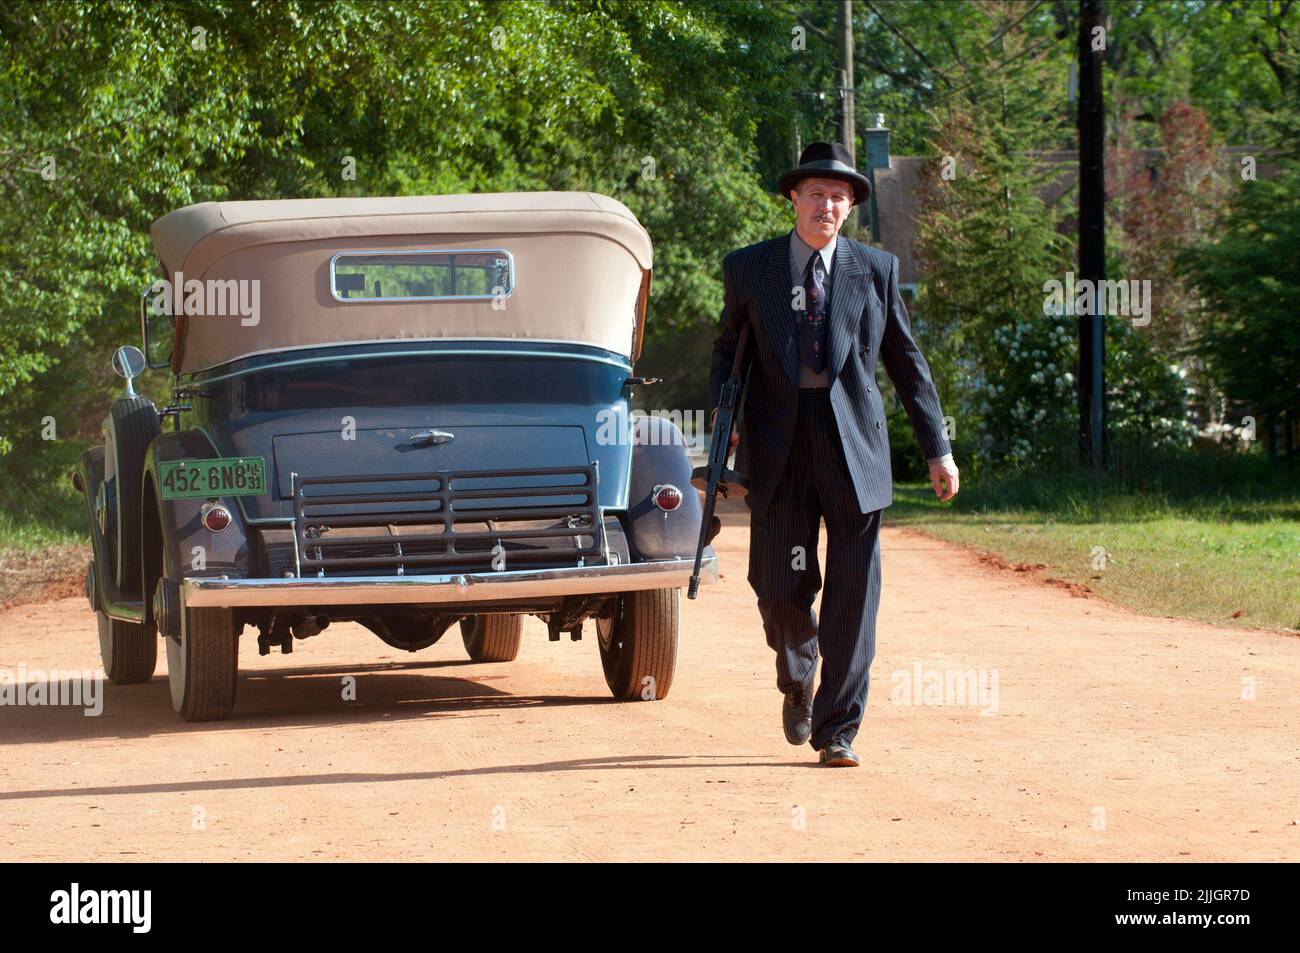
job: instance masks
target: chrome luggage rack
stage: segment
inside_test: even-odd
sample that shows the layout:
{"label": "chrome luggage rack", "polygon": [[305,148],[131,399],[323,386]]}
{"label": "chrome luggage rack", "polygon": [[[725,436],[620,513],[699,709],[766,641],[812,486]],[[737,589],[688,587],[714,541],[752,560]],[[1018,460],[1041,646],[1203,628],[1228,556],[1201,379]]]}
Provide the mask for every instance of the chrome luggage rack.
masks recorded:
{"label": "chrome luggage rack", "polygon": [[[294,569],[296,577],[338,575],[473,572],[611,564],[610,550],[598,497],[596,463],[556,468],[453,470],[416,474],[399,474],[290,477],[294,503],[293,528]],[[376,483],[390,488],[375,490]]]}

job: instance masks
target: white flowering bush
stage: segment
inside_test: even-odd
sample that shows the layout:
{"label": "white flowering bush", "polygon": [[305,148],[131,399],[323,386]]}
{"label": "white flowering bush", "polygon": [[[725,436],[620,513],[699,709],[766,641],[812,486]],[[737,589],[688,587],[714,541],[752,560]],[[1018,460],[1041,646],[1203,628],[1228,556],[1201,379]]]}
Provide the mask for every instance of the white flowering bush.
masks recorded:
{"label": "white flowering bush", "polygon": [[[1074,317],[1035,315],[995,329],[981,347],[980,372],[972,375],[962,403],[969,419],[976,421],[976,449],[986,462],[1019,465],[1073,461],[1077,454],[1077,323]],[[1111,443],[1142,439],[1149,447],[1190,442],[1196,427],[1185,417],[1182,383],[1176,370],[1161,363],[1125,319],[1108,318],[1105,369]]]}
{"label": "white flowering bush", "polygon": [[1108,403],[1112,456],[1128,455],[1141,460],[1146,452],[1190,447],[1197,434],[1197,425],[1191,411],[1190,389],[1185,378],[1185,370],[1158,354],[1141,331],[1134,330],[1127,320],[1108,319],[1106,364]]}

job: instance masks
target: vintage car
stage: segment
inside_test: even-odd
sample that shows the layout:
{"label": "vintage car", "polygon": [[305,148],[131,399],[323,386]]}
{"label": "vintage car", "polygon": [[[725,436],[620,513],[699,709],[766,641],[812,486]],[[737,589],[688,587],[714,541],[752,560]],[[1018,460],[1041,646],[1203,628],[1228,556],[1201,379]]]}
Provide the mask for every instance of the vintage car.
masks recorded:
{"label": "vintage car", "polygon": [[[679,627],[679,589],[691,578],[702,513],[683,434],[671,420],[630,413],[631,390],[654,381],[631,375],[642,344],[653,253],[647,233],[624,204],[596,193],[538,193],[204,203],[179,209],[154,222],[152,233],[163,277],[141,300],[143,348],[121,347],[112,362],[128,384],[102,424],[106,442],[84,453],[71,479],[87,502],[93,551],[85,591],[98,620],[103,669],[114,684],[149,681],[154,672],[159,637],[165,646],[173,706],[186,721],[224,718],[236,696],[239,634],[255,626],[261,654],[322,633],[331,622],[355,620],[392,647],[412,651],[429,647],[457,623],[470,658],[485,663],[515,659],[527,614],[544,620],[551,640],[580,639],[585,620],[593,619],[606,682],[617,699],[662,699],[672,686]],[[171,402],[160,409],[130,384],[145,367],[171,370]],[[703,557],[704,581],[717,580],[712,549]]]}

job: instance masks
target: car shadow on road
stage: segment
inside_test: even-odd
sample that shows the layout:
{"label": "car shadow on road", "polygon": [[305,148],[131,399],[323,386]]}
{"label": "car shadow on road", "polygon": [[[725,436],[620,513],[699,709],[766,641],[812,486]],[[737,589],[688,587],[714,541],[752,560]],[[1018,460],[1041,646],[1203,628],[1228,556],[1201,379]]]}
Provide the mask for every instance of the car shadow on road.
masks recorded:
{"label": "car shadow on road", "polygon": [[[100,679],[86,691],[85,698],[100,700],[101,713],[88,716],[84,705],[44,705],[0,706],[0,749],[24,744],[107,738],[132,739],[193,732],[208,733],[302,727],[324,727],[432,717],[467,716],[507,709],[628,704],[606,695],[559,695],[513,694],[489,684],[507,675],[484,669],[475,679],[435,675],[427,670],[476,665],[468,660],[251,670],[240,674],[234,711],[226,721],[199,723],[182,723],[173,711],[165,675],[143,685],[115,686]],[[44,684],[45,697],[75,698],[68,680]],[[18,682],[12,687],[26,697],[31,683]]]}
{"label": "car shadow on road", "polygon": [[0,793],[0,802],[65,797],[88,797],[288,788],[320,785],[398,783],[445,780],[496,775],[547,773],[573,771],[616,770],[703,769],[716,772],[721,768],[741,768],[820,767],[814,763],[797,762],[744,755],[663,754],[659,755],[628,755],[436,770],[393,772],[338,772],[267,777],[218,778],[183,781],[6,791]]}

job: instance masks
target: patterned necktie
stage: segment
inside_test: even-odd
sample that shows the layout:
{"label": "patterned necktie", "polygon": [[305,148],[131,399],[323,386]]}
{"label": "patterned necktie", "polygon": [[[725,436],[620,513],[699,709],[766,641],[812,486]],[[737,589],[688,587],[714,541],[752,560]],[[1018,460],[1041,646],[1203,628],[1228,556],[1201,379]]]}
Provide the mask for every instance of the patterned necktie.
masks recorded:
{"label": "patterned necktie", "polygon": [[815,252],[811,257],[805,282],[805,311],[799,324],[797,338],[800,361],[814,373],[822,373],[826,367],[826,317],[827,313],[826,272],[821,253]]}

